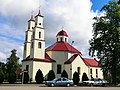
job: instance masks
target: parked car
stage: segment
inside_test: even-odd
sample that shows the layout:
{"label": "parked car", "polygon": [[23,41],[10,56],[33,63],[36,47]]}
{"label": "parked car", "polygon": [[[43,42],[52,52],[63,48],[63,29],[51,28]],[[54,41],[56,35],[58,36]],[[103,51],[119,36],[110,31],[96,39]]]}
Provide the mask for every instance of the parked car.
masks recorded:
{"label": "parked car", "polygon": [[83,85],[97,85],[104,86],[108,84],[108,82],[106,80],[98,78],[92,78],[92,79],[87,81],[83,81]]}
{"label": "parked car", "polygon": [[64,86],[68,86],[68,87],[73,85],[73,80],[70,80],[66,78],[62,77],[61,78],[57,78],[53,80],[49,81],[46,81],[45,85],[46,84],[48,86],[53,86],[51,87],[56,86],[62,86],[60,85]]}

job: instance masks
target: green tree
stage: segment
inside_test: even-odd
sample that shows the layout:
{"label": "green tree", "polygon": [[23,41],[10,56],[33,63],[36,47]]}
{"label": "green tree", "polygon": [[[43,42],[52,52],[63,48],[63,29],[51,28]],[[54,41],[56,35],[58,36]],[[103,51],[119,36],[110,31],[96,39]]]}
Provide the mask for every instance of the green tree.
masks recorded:
{"label": "green tree", "polygon": [[42,71],[39,69],[37,72],[35,77],[36,83],[40,84],[43,83],[44,78],[43,75]]}
{"label": "green tree", "polygon": [[51,80],[55,79],[55,74],[53,70],[50,70],[48,74],[47,79],[48,81]]}
{"label": "green tree", "polygon": [[0,84],[3,83],[4,79],[4,74],[2,69],[0,67]]}
{"label": "green tree", "polygon": [[13,76],[15,81],[16,81],[16,71],[19,66],[18,60],[19,62],[19,57],[16,56],[16,50],[15,49],[11,51],[11,54],[9,58],[7,58],[7,64],[6,62],[7,69],[8,81],[10,81],[10,83],[14,83],[12,82],[14,81],[9,79],[13,79],[11,78],[13,74]]}
{"label": "green tree", "polygon": [[10,71],[8,75],[8,81],[10,84],[14,84],[16,81],[16,73],[14,71]]}
{"label": "green tree", "polygon": [[116,77],[120,75],[116,75],[118,74],[116,73],[119,68],[118,68],[120,65],[120,54],[119,56],[120,52],[120,7],[117,2],[116,0],[113,1],[111,1],[107,4],[102,7],[101,12],[103,11],[105,12],[103,16],[98,17],[94,17],[95,23],[94,21],[93,28],[93,38],[89,41],[90,45],[89,53],[91,56],[95,56],[96,55],[100,60],[101,65],[104,72],[104,73],[108,74],[109,73],[111,75],[112,79],[112,83],[116,84]]}
{"label": "green tree", "polygon": [[80,79],[79,77],[79,73],[78,72],[74,72],[73,76],[73,80],[74,84],[78,84]]}
{"label": "green tree", "polygon": [[68,75],[66,71],[64,69],[61,75],[61,77],[65,77],[68,78]]}
{"label": "green tree", "polygon": [[82,81],[87,81],[88,79],[88,77],[86,73],[83,73],[82,77]]}

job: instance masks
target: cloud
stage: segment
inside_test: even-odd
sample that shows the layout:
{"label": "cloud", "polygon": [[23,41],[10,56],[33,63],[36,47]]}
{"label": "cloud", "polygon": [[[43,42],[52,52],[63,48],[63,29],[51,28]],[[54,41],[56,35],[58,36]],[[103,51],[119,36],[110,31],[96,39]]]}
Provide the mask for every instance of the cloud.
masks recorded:
{"label": "cloud", "polygon": [[41,12],[44,16],[44,22],[45,34],[46,48],[55,42],[56,42],[56,34],[60,31],[63,26],[65,30],[68,33],[69,37],[69,42],[73,41],[74,39],[75,43],[72,45],[74,46],[83,53],[84,56],[88,56],[88,52],[89,44],[88,42],[92,36],[92,28],[93,20],[92,20],[94,16],[98,15],[98,12],[94,12],[91,10],[92,2],[91,4],[90,0],[21,0],[1,0],[0,7],[0,39],[2,42],[2,44],[0,46],[0,54],[2,54],[2,57],[1,55],[0,60],[6,60],[6,58],[10,55],[10,51],[15,48],[16,50],[17,48],[17,54],[21,59],[22,61],[23,48],[25,33],[25,32],[27,29],[27,22],[30,18],[32,10],[33,10],[33,15],[37,15],[39,7],[39,5],[41,5],[40,10],[41,8]]}

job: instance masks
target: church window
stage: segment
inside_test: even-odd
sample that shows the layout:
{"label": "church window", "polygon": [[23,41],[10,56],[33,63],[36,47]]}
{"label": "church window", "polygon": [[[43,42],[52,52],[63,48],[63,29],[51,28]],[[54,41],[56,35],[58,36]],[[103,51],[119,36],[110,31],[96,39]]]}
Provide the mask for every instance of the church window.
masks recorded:
{"label": "church window", "polygon": [[34,28],[33,26],[32,29]]}
{"label": "church window", "polygon": [[82,68],[78,67],[77,66],[77,71],[80,75],[80,69]]}
{"label": "church window", "polygon": [[67,38],[65,38],[65,43],[67,40]]}
{"label": "church window", "polygon": [[27,28],[30,29],[30,27]]}
{"label": "church window", "polygon": [[41,25],[41,23],[38,24]]}
{"label": "church window", "polygon": [[92,69],[90,69],[90,73],[92,76]]}
{"label": "church window", "polygon": [[58,39],[57,37],[57,41],[58,43]]}
{"label": "church window", "polygon": [[35,38],[35,32],[33,32],[33,38]]}
{"label": "church window", "polygon": [[57,66],[57,74],[61,74],[61,65],[59,63]]}
{"label": "church window", "polygon": [[98,69],[96,69],[96,79],[98,76]]}
{"label": "church window", "polygon": [[41,48],[41,42],[38,42],[38,48]]}
{"label": "church window", "polygon": [[26,65],[26,71],[29,71],[29,65]]}
{"label": "church window", "polygon": [[32,41],[31,48],[33,48],[33,43]]}
{"label": "church window", "polygon": [[62,36],[60,39],[61,43],[63,40]]}
{"label": "church window", "polygon": [[24,46],[24,50],[26,50],[26,43]]}
{"label": "church window", "polygon": [[27,34],[25,40],[27,41]]}
{"label": "church window", "polygon": [[39,32],[39,38],[41,38],[41,32]]}

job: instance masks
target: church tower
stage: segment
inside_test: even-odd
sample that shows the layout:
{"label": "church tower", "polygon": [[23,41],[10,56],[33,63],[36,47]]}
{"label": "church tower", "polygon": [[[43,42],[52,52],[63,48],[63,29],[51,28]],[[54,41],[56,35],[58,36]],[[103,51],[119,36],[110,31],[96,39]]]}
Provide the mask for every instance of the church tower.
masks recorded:
{"label": "church tower", "polygon": [[43,17],[40,12],[40,9],[38,15],[35,16],[35,26],[33,30],[31,44],[30,58],[35,58],[44,59],[45,57],[45,47],[44,32],[43,21]]}
{"label": "church tower", "polygon": [[24,54],[23,59],[26,59],[30,54],[31,41],[31,37],[32,35],[33,29],[35,26],[35,21],[33,17],[33,14],[28,22],[28,29],[25,34],[25,38],[24,49]]}
{"label": "church tower", "polygon": [[57,42],[68,42],[68,36],[66,32],[62,29],[59,33],[58,31],[58,34],[56,36]]}

